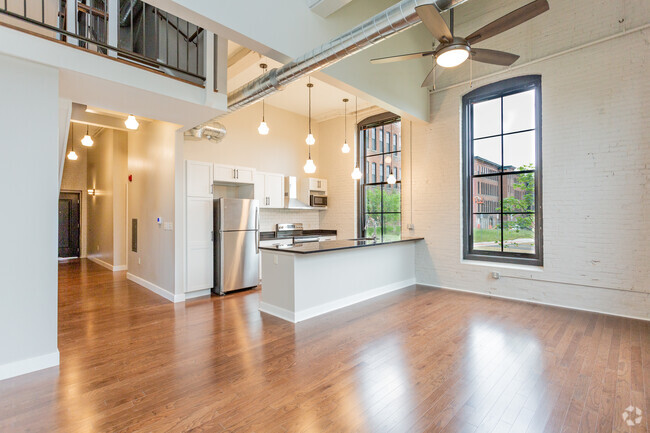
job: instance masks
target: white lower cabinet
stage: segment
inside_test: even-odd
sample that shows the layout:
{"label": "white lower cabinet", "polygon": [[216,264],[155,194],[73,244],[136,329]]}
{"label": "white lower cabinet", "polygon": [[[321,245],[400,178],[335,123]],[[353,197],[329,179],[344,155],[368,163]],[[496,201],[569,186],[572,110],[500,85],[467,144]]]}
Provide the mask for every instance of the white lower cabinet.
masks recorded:
{"label": "white lower cabinet", "polygon": [[258,200],[261,208],[284,208],[284,175],[275,173],[270,173],[256,172],[254,175],[254,198]]}

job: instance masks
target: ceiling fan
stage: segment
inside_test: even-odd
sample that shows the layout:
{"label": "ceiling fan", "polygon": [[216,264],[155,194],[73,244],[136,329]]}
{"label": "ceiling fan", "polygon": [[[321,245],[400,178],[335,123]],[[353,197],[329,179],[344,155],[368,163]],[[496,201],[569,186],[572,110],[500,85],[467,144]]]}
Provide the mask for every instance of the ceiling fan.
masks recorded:
{"label": "ceiling fan", "polygon": [[[510,66],[518,59],[518,55],[490,49],[473,48],[472,45],[506,31],[527,21],[548,10],[549,5],[547,0],[536,0],[513,11],[486,25],[464,38],[453,35],[453,9],[450,10],[450,27],[448,27],[437,8],[432,4],[417,6],[415,10],[429,31],[440,43],[437,48],[427,51],[372,59],[370,63],[379,64],[431,56],[436,59],[436,64],[446,68],[461,65],[471,54],[471,60],[497,65]],[[423,82],[421,87],[427,87],[433,84],[433,77],[434,69],[432,69]]]}

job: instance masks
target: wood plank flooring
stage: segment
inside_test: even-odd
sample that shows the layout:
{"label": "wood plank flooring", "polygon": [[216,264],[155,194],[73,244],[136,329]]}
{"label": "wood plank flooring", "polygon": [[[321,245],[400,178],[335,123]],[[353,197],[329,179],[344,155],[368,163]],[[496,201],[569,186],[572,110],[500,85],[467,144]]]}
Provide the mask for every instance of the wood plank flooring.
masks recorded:
{"label": "wood plank flooring", "polygon": [[[408,288],[295,325],[258,312],[258,290],[173,304],[125,279],[125,272],[113,273],[85,260],[59,264],[59,335],[61,366],[0,382],[0,431],[5,432],[226,432],[580,432],[647,432],[650,409],[650,326],[648,322],[419,287]],[[621,415],[630,404],[643,410],[641,423],[630,428]]]}

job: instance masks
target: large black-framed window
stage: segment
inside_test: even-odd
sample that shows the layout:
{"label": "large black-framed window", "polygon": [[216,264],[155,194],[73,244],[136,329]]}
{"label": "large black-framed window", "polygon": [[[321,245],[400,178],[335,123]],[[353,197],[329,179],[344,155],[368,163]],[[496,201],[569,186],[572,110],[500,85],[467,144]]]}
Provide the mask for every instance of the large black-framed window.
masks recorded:
{"label": "large black-framed window", "polygon": [[541,87],[541,75],[532,75],[509,79],[481,87],[465,95],[462,100],[463,160],[463,225],[464,235],[463,258],[468,259],[538,265],[543,265],[542,216]]}
{"label": "large black-framed window", "polygon": [[[359,146],[357,154],[359,159],[359,166],[366,168],[359,183],[359,201],[358,205],[359,213],[359,235],[370,237],[374,235],[381,240],[392,240],[401,238],[401,122],[400,118],[391,113],[385,113],[363,120],[357,127],[359,138],[357,142]],[[387,179],[392,172],[396,176],[396,182],[392,185],[388,184]]]}

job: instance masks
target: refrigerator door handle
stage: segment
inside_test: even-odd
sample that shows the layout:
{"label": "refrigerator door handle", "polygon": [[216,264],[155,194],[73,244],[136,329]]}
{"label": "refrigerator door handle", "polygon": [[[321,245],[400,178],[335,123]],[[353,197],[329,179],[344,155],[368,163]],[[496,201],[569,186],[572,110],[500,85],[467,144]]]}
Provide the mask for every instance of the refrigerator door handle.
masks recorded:
{"label": "refrigerator door handle", "polygon": [[259,207],[257,207],[256,210],[256,214],[255,218],[256,218],[255,224],[256,232],[256,254],[259,254],[259,240],[260,236],[259,223]]}

